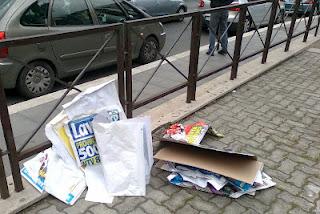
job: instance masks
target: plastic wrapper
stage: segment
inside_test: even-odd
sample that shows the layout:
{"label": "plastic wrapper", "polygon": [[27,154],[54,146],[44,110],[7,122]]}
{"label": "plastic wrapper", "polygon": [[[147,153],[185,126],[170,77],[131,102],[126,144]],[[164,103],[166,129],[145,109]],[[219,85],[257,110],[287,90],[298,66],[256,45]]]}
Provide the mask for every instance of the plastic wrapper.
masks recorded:
{"label": "plastic wrapper", "polygon": [[23,164],[23,168],[21,170],[21,175],[41,193],[44,191],[44,184],[47,174],[48,161],[50,157],[51,155],[52,157],[52,149],[50,148],[38,154],[34,157]]}
{"label": "plastic wrapper", "polygon": [[81,195],[86,188],[86,184],[83,172],[77,168],[71,167],[64,162],[59,156],[53,153],[49,160],[47,170],[46,178],[44,183],[45,189],[47,192],[65,203],[69,205],[73,205]]}
{"label": "plastic wrapper", "polygon": [[175,140],[184,142],[190,144],[195,145],[199,145],[204,137],[209,128],[209,127],[206,123],[202,122],[198,122],[196,123],[184,125],[182,124],[174,124],[169,127],[165,132],[164,138],[171,138]]}
{"label": "plastic wrapper", "polygon": [[[144,196],[145,194],[147,181],[150,176],[150,170],[152,163],[149,163],[150,159],[149,155],[153,151],[145,151],[145,149],[152,149],[147,144],[145,135],[146,127],[146,123],[139,119],[122,120],[117,122],[109,123],[104,119],[103,115],[98,114],[93,121],[93,127],[101,157],[102,163],[106,186],[107,188],[113,196]],[[147,160],[149,164],[145,164]]]}

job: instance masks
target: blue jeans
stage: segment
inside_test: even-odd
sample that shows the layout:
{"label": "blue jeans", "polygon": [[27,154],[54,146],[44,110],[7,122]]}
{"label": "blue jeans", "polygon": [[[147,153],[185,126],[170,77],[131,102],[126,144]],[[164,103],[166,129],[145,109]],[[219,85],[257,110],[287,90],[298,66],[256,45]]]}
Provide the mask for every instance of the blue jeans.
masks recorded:
{"label": "blue jeans", "polygon": [[224,33],[227,29],[228,15],[228,11],[226,10],[222,10],[224,11],[215,12],[210,15],[209,37],[209,43],[210,41],[209,48],[209,52],[213,52],[211,51],[214,50],[215,46],[216,35],[217,33],[217,29],[219,29],[219,32],[218,32],[221,37],[220,40],[221,40],[221,44],[222,50],[227,51],[228,39],[227,31],[226,33]]}

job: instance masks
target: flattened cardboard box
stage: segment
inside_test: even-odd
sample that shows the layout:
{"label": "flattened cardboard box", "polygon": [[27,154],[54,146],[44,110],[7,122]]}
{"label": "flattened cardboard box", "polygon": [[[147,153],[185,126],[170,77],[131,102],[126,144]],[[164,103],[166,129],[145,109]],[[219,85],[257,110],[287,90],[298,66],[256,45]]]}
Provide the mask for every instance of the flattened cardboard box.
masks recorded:
{"label": "flattened cardboard box", "polygon": [[195,167],[207,170],[215,173],[251,184],[253,184],[256,177],[258,171],[263,169],[263,163],[258,161],[256,156],[250,154],[233,152],[234,151],[223,150],[201,146],[195,146],[188,144],[182,143],[178,141],[162,139],[161,143],[162,148],[155,154],[154,158],[161,160],[172,162],[176,163]]}

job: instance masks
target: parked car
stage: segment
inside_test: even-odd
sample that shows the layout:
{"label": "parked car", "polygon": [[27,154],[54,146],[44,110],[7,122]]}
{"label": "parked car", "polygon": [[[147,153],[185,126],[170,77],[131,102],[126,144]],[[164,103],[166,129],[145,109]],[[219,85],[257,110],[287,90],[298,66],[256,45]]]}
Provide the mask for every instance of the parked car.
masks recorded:
{"label": "parked car", "polygon": [[[56,33],[74,30],[80,30],[95,26],[116,23],[126,20],[145,18],[150,16],[141,10],[129,3],[123,0],[3,0],[0,4],[0,40],[17,37],[28,36],[50,33]],[[86,65],[103,43],[111,34],[109,31],[99,33],[71,38],[16,47],[4,48],[0,49],[0,74],[5,88],[17,88],[21,94],[29,98],[39,96],[50,92],[54,84],[54,75],[58,78],[62,78],[76,74]],[[153,23],[134,28],[135,30],[147,39],[143,42],[137,34],[132,33],[133,55],[133,59],[138,59],[142,63],[147,63],[156,59],[157,53],[154,47],[160,50],[163,48],[165,42],[166,34],[161,23]],[[91,70],[103,67],[112,64],[116,63],[116,38],[115,36],[90,68]],[[28,65],[31,65],[27,67],[17,62],[15,58]],[[30,66],[36,68],[31,70]]]}
{"label": "parked car", "polygon": [[[129,1],[144,11],[152,16],[156,16],[167,15],[171,14],[187,12],[187,6],[184,1],[185,0],[127,0]],[[182,20],[184,19],[179,19]]]}
{"label": "parked car", "polygon": [[[301,2],[298,11],[299,14],[309,13],[311,11],[312,5],[314,1],[315,0],[301,0]],[[285,12],[289,13],[293,13],[294,11],[295,0],[285,0],[284,2],[285,8]],[[318,5],[320,2],[320,1],[318,1]]]}
{"label": "parked car", "polygon": [[[246,20],[244,27],[245,32],[249,31],[254,27],[253,24],[253,20],[257,27],[259,25],[263,26],[268,24],[270,15],[270,10],[269,9],[272,3],[271,2],[267,2],[267,3],[250,6],[248,8],[252,17],[251,19],[248,12]],[[231,27],[230,25],[229,31],[235,31],[239,21],[239,14],[237,17],[237,14],[239,10],[239,8],[233,8],[229,10],[228,24],[232,22]],[[199,9],[206,9],[210,8],[210,0],[199,0]],[[210,14],[204,14],[203,19],[203,29],[207,29],[210,21]],[[281,18],[284,14],[284,5],[280,3],[280,10],[278,10],[277,15],[276,22],[280,22]],[[249,2],[255,0],[236,0],[231,4],[234,5],[241,4]],[[266,15],[267,11],[269,13]]]}

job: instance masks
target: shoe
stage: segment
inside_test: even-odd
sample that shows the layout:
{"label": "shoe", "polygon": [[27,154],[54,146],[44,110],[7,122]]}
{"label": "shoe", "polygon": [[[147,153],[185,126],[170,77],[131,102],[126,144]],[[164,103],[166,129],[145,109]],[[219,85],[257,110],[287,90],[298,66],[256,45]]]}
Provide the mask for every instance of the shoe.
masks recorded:
{"label": "shoe", "polygon": [[227,53],[228,52],[224,50],[220,50],[219,49],[218,54],[222,55],[226,55]]}
{"label": "shoe", "polygon": [[209,55],[214,56],[214,52],[211,53],[211,51],[207,51],[206,54]]}

